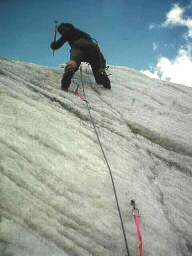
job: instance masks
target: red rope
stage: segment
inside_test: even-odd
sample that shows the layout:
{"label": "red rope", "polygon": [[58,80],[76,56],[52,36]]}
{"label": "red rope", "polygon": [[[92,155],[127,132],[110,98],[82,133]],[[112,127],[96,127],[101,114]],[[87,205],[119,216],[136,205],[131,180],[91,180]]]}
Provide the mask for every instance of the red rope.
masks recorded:
{"label": "red rope", "polygon": [[143,248],[142,237],[140,229],[140,224],[139,217],[136,213],[136,215],[134,215],[136,225],[137,233],[139,241],[139,244],[140,256],[143,256]]}
{"label": "red rope", "polygon": [[87,101],[83,96],[78,93],[78,91],[75,91],[75,95],[76,95],[84,101],[86,101],[87,103]]}

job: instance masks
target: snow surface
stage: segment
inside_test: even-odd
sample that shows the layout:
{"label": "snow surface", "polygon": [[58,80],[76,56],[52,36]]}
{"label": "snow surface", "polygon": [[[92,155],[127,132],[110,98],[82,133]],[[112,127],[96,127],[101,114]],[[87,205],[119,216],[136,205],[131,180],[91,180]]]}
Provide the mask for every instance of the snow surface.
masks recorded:
{"label": "snow surface", "polygon": [[[60,81],[63,69],[45,67],[30,63],[23,63],[1,58],[0,63],[0,226],[0,256],[11,256],[118,255],[127,255],[121,226],[109,172],[92,126],[85,102],[72,93],[80,83],[80,72],[76,72],[69,93],[60,90]],[[113,174],[131,256],[139,255],[137,235],[130,200],[134,199],[141,215],[140,222],[144,246],[144,256],[185,256],[192,255],[192,133],[192,89],[171,83],[149,78],[137,71],[124,67],[110,66],[109,72],[113,90],[107,90],[100,86],[96,85],[90,68],[83,63],[83,77],[86,95],[97,130]],[[83,94],[82,89],[78,91]]]}

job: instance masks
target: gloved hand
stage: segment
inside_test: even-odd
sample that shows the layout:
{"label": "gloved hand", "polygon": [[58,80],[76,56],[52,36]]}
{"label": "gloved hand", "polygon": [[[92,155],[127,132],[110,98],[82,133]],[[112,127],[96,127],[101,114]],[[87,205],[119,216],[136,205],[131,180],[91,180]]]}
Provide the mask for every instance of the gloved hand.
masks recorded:
{"label": "gloved hand", "polygon": [[50,45],[51,49],[56,50],[56,42],[54,40]]}

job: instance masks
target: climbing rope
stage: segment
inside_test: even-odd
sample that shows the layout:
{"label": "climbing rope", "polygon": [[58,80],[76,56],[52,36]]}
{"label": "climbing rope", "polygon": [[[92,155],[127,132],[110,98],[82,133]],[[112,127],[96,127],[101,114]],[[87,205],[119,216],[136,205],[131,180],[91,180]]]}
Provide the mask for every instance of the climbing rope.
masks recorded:
{"label": "climbing rope", "polygon": [[139,218],[140,216],[139,211],[136,207],[135,205],[135,201],[133,200],[131,200],[131,204],[133,207],[133,214],[135,221],[137,233],[138,237],[139,243],[140,256],[143,256],[143,246],[142,237],[140,229],[140,223]]}
{"label": "climbing rope", "polygon": [[[106,156],[101,142],[99,136],[94,122],[92,117],[88,101],[86,100],[86,96],[84,86],[82,72],[82,66],[80,66],[81,81],[83,90],[84,97],[87,107],[90,118],[92,124],[98,140],[99,145],[103,154],[105,161],[109,171],[112,183],[114,193],[117,206],[117,208],[119,215],[122,229],[125,243],[127,254],[127,256],[130,256],[128,245],[128,244],[125,231],[124,225],[121,212],[119,203],[116,190],[114,181],[112,172],[108,161]],[[78,87],[77,87],[76,92],[77,94],[78,88]]]}

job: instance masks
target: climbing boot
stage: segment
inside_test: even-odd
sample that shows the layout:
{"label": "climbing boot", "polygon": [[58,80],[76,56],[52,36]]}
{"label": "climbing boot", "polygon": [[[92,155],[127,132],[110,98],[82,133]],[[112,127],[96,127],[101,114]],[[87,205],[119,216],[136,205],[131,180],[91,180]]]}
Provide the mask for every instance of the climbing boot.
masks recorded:
{"label": "climbing boot", "polygon": [[71,83],[71,80],[75,72],[78,70],[76,61],[70,60],[67,64],[65,68],[63,77],[61,81],[61,89],[65,91],[68,91],[68,89]]}
{"label": "climbing boot", "polygon": [[110,89],[111,89],[110,81],[108,76],[105,70],[106,69],[99,69],[97,73],[97,80],[98,84],[100,84],[104,86],[105,88]]}
{"label": "climbing boot", "polygon": [[63,77],[61,81],[61,89],[65,91],[68,91],[68,89],[71,83],[71,80],[75,72],[73,69],[66,69],[64,73]]}

